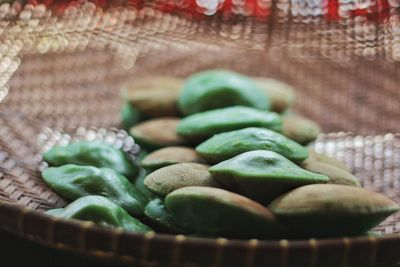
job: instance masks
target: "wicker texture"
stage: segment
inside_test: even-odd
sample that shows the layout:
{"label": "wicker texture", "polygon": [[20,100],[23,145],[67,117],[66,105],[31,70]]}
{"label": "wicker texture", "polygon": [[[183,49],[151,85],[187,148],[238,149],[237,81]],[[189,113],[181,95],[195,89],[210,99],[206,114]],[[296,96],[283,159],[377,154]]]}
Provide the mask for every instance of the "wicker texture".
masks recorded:
{"label": "wicker texture", "polygon": [[295,86],[298,100],[294,110],[319,122],[327,134],[321,135],[314,145],[317,150],[344,160],[366,189],[383,193],[400,203],[400,136],[392,133],[399,132],[398,121],[400,110],[397,77],[400,57],[399,20],[398,7],[389,7],[383,21],[372,20],[368,17],[347,17],[341,21],[332,21],[314,10],[311,2],[298,6],[295,2],[277,1],[270,2],[271,14],[268,18],[251,16],[239,8],[229,18],[218,12],[215,16],[191,19],[180,9],[179,15],[163,13],[155,8],[157,1],[148,1],[148,8],[136,9],[126,2],[118,8],[103,9],[82,1],[81,5],[68,8],[63,15],[55,16],[56,12],[42,6],[1,4],[0,9],[0,103],[0,227],[45,244],[114,259],[120,262],[135,263],[141,266],[287,266],[390,266],[399,261],[400,237],[400,214],[395,214],[374,230],[385,235],[379,238],[342,238],[329,240],[279,241],[240,241],[220,239],[195,239],[182,236],[140,235],[98,228],[89,223],[58,220],[34,211],[63,206],[65,202],[48,188],[41,179],[39,170],[44,166],[40,154],[55,143],[65,143],[77,139],[101,139],[128,150],[134,155],[138,149],[124,131],[119,130],[120,88],[140,77],[159,74],[184,77],[195,71],[210,68],[228,68],[255,76],[266,76],[282,80]]}

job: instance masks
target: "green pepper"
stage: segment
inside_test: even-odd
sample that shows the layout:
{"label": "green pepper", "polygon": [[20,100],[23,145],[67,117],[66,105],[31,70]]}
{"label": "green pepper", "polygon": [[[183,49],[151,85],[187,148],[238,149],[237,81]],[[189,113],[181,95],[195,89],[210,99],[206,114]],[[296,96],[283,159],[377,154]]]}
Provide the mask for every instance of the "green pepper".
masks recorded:
{"label": "green pepper", "polygon": [[238,105],[252,107],[263,110],[268,110],[270,105],[267,95],[249,78],[243,75],[231,71],[221,70],[212,70],[197,73],[189,77],[186,81],[178,101],[179,108],[183,114],[188,115],[209,110]]}
{"label": "green pepper", "polygon": [[282,123],[280,116],[274,112],[263,111],[247,107],[236,106],[226,108],[213,110],[192,115],[181,120],[176,129],[178,134],[194,141],[204,140],[218,133],[236,130],[251,127],[267,128],[276,131],[281,131]]}
{"label": "green pepper", "polygon": [[80,198],[71,203],[67,207],[63,208],[49,210],[45,213],[54,216],[67,219],[74,219],[87,221],[91,221],[101,226],[123,228],[124,230],[143,233],[153,230],[135,218],[131,217],[125,210],[108,199],[101,196],[91,196],[93,195]]}
{"label": "green pepper", "polygon": [[88,166],[81,166],[69,164],[59,167],[52,167],[43,171],[42,176],[49,187],[62,197],[68,200],[74,200],[87,195],[101,195],[108,198],[134,216],[139,216],[143,215],[146,200],[138,190],[122,175],[109,168],[99,168]]}
{"label": "green pepper", "polygon": [[141,115],[129,102],[125,101],[123,105],[121,110],[121,114],[122,124],[125,130],[128,130],[141,121],[142,117]]}
{"label": "green pepper", "polygon": [[42,158],[52,166],[61,166],[67,164],[85,165],[87,166],[104,167],[112,169],[120,173],[130,179],[134,179],[138,172],[138,167],[133,164],[133,163],[124,152],[115,148],[111,145],[100,141],[81,141],[73,143],[64,146],[57,146],[44,153]]}
{"label": "green pepper", "polygon": [[329,179],[327,176],[310,172],[301,168],[286,158],[276,152],[263,150],[257,150],[244,153],[213,166],[209,170],[214,179],[234,191],[265,204],[268,203],[281,194],[286,192],[294,188],[304,185],[318,183],[326,183]]}
{"label": "green pepper", "polygon": [[293,161],[299,162],[307,159],[308,155],[307,149],[295,142],[280,134],[267,129],[251,127],[243,129],[214,135],[214,136],[196,147],[196,152],[202,157],[211,162],[219,162],[233,157],[244,152],[263,149],[276,152]]}
{"label": "green pepper", "polygon": [[155,199],[148,203],[145,208],[145,214],[147,218],[148,218],[160,228],[164,231],[175,233],[182,233],[184,232],[169,212],[166,207],[164,201],[158,198],[155,198]]}

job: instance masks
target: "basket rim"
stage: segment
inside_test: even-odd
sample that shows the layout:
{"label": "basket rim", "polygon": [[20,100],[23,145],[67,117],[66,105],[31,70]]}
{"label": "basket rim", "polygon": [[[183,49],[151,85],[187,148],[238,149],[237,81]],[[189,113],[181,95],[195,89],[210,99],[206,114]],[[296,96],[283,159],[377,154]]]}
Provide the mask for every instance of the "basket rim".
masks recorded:
{"label": "basket rim", "polygon": [[[86,254],[98,258],[112,258],[122,262],[137,262],[137,257],[120,252],[120,240],[126,238],[132,241],[141,241],[142,245],[142,258],[139,262],[145,262],[148,253],[150,241],[155,243],[159,242],[166,243],[175,247],[184,243],[188,244],[217,249],[223,247],[230,246],[240,250],[247,251],[251,250],[255,251],[278,250],[283,254],[290,248],[291,251],[308,249],[313,253],[317,253],[317,250],[332,249],[344,249],[343,255],[349,257],[347,252],[350,248],[363,247],[368,247],[376,253],[378,246],[387,245],[393,246],[395,244],[400,247],[400,234],[390,234],[379,236],[370,236],[348,237],[315,239],[289,240],[284,239],[278,240],[259,240],[255,239],[245,240],[217,238],[194,237],[182,235],[162,234],[153,232],[141,233],[130,232],[119,229],[108,228],[99,226],[90,221],[69,220],[55,217],[19,204],[8,202],[0,201],[0,222],[0,228],[9,232],[16,234],[21,237],[49,247]],[[100,234],[108,236],[111,240],[110,249],[90,248],[87,246],[89,233],[92,233],[91,238],[94,238]],[[63,229],[72,228],[79,231],[77,240],[80,241],[75,245],[68,244],[66,236],[62,235],[55,240],[55,236],[63,231]],[[39,230],[30,224],[34,221],[40,222],[41,229]],[[376,257],[370,256],[371,260]],[[175,255],[171,255],[173,259]]]}

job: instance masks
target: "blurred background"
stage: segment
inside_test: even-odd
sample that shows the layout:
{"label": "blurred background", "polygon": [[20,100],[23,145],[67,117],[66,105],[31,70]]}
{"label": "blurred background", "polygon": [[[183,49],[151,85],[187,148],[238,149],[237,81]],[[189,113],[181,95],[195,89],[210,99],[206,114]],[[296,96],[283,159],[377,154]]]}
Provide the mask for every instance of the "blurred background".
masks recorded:
{"label": "blurred background", "polygon": [[397,81],[400,56],[400,23],[399,12],[400,0],[369,0],[365,1],[343,0],[279,0],[275,1],[251,0],[128,1],[31,1],[2,2],[0,12],[2,35],[1,58],[0,97],[4,98],[10,88],[14,88],[2,102],[0,110],[4,112],[16,112],[51,126],[74,126],[78,117],[80,123],[107,127],[117,125],[120,106],[120,87],[148,74],[163,74],[184,77],[196,71],[209,68],[227,68],[255,76],[265,76],[281,80],[295,86],[298,99],[296,110],[320,123],[325,132],[349,131],[359,134],[382,134],[398,130],[398,115],[400,111]]}

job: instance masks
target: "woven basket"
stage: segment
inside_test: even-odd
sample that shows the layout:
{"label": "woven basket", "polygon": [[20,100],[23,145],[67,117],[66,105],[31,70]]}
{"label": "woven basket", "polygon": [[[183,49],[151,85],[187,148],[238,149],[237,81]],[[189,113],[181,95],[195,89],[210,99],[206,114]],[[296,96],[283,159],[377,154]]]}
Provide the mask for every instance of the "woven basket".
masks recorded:
{"label": "woven basket", "polygon": [[182,77],[199,70],[211,68],[227,68],[255,76],[266,76],[285,81],[295,86],[298,100],[294,110],[319,122],[325,133],[313,144],[317,150],[343,160],[368,190],[382,193],[400,203],[400,137],[399,133],[400,97],[398,82],[400,51],[400,27],[399,2],[386,0],[353,3],[302,1],[227,1],[214,8],[197,6],[203,1],[118,1],[95,3],[80,1],[70,3],[55,1],[47,7],[43,4],[15,2],[0,4],[0,228],[49,246],[70,250],[121,263],[139,266],[206,266],[249,267],[254,266],[291,267],[342,267],[393,266],[400,261],[400,214],[393,215],[374,230],[382,236],[376,237],[272,241],[211,239],[155,234],[138,234],[101,228],[87,222],[61,220],[44,214],[43,210],[62,206],[66,203],[43,183],[39,171],[42,166],[41,153],[56,143],[64,143],[79,139],[102,139],[135,154],[137,150],[132,138],[121,130],[119,112],[121,107],[120,88],[140,77],[159,74]]}

